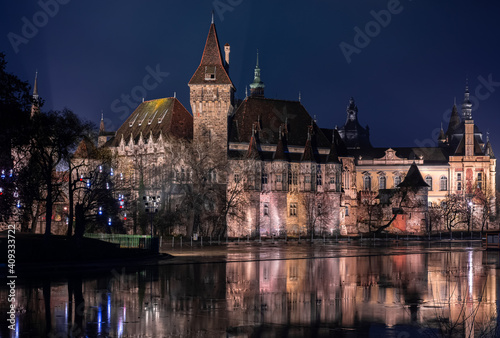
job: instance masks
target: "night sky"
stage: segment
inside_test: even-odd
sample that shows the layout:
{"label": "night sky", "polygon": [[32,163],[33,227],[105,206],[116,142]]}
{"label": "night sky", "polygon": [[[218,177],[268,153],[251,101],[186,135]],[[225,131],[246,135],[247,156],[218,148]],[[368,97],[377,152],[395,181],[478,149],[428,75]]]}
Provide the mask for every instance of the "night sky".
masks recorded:
{"label": "night sky", "polygon": [[[379,147],[400,146],[429,146],[437,137],[441,122],[446,129],[454,98],[461,104],[467,76],[474,106],[473,117],[483,133],[489,131],[494,151],[500,154],[500,66],[500,5],[498,1],[418,0],[362,1],[358,0],[274,1],[236,0],[192,1],[115,1],[42,0],[38,1],[3,1],[0,5],[0,51],[6,52],[7,70],[32,84],[37,69],[40,96],[46,100],[45,109],[61,109],[66,107],[97,124],[103,111],[107,128],[115,131],[133,110],[122,100],[122,95],[139,97],[143,91],[147,99],[173,96],[174,92],[190,112],[188,82],[199,64],[209,28],[213,9],[220,45],[231,44],[230,75],[237,89],[237,98],[244,98],[246,85],[252,82],[257,48],[267,97],[297,101],[300,91],[303,104],[311,115],[316,115],[319,126],[329,128],[344,125],[349,97],[353,95],[358,106],[360,124],[370,126],[372,144]],[[150,72],[156,73],[155,80],[150,79],[145,88],[143,81]],[[129,104],[135,106],[142,100],[131,97]]]}

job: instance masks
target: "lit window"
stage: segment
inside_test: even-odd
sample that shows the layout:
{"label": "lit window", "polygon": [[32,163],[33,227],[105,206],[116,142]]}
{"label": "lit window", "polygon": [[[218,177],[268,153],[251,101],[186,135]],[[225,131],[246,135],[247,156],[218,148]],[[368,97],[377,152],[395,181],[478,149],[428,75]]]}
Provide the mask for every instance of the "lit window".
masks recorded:
{"label": "lit window", "polygon": [[363,189],[366,190],[370,191],[371,189],[371,177],[367,175],[365,177],[364,175],[363,182]]}
{"label": "lit window", "polygon": [[263,172],[261,177],[262,181],[262,184],[267,184],[268,180],[268,177],[266,172]]}
{"label": "lit window", "polygon": [[444,176],[443,175],[440,179],[440,191],[444,191],[448,190],[447,187],[447,178]]}
{"label": "lit window", "polygon": [[427,175],[425,179],[425,181],[429,186],[428,190],[432,190],[432,177],[429,175]]}
{"label": "lit window", "polygon": [[379,179],[379,189],[386,189],[386,177],[384,176],[380,176]]}

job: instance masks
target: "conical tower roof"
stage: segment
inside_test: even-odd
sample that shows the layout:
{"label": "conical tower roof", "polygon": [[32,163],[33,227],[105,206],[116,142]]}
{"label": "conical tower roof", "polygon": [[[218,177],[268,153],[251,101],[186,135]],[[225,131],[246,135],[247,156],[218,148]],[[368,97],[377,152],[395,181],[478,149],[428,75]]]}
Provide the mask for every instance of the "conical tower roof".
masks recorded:
{"label": "conical tower roof", "polygon": [[229,84],[234,87],[234,86],[224,66],[224,65],[214,21],[213,23],[213,16],[200,64],[189,82],[189,85],[194,84]]}
{"label": "conical tower roof", "polygon": [[429,186],[425,181],[422,176],[415,162],[413,162],[409,169],[405,178],[402,183],[399,184],[398,187],[429,187]]}

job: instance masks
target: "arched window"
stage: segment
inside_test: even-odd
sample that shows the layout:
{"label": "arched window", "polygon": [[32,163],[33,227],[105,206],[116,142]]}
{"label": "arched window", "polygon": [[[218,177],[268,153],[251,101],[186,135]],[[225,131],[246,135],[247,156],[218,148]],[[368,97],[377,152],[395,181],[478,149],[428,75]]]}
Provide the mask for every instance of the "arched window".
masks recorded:
{"label": "arched window", "polygon": [[447,186],[448,188],[448,182],[447,177],[443,176],[440,179],[440,191],[446,191],[448,190]]}
{"label": "arched window", "polygon": [[431,191],[432,189],[432,177],[429,175],[428,174],[425,178],[425,181],[429,186],[428,190]]}
{"label": "arched window", "polygon": [[367,175],[365,175],[363,179],[363,190],[367,190],[370,191],[371,189],[371,177]]}
{"label": "arched window", "polygon": [[394,176],[394,188],[396,188],[401,182],[401,178],[398,174],[398,176]]}
{"label": "arched window", "polygon": [[379,189],[386,189],[386,177],[384,176],[380,176],[379,179]]}

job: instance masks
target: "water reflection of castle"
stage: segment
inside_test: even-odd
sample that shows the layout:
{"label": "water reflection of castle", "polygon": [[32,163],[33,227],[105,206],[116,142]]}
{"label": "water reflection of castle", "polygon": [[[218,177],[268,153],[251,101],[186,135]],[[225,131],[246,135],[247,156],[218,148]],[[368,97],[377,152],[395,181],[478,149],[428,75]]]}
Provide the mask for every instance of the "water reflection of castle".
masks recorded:
{"label": "water reflection of castle", "polygon": [[[81,284],[85,310],[83,316],[78,317],[77,302],[68,303],[68,286],[63,283],[51,286],[52,330],[56,332],[67,330],[75,320],[79,320],[89,335],[98,334],[121,335],[145,334],[149,336],[190,336],[203,334],[209,336],[225,336],[227,332],[246,334],[270,331],[292,334],[311,334],[311,329],[323,336],[341,328],[368,333],[375,325],[384,329],[417,327],[420,331],[458,324],[456,335],[472,329],[478,332],[487,326],[496,324],[499,285],[496,270],[485,264],[491,252],[461,251],[428,254],[372,255],[318,259],[259,260],[262,256],[252,254],[255,261],[219,264],[172,265],[130,274],[119,271],[104,278],[87,280]],[[26,332],[35,322],[41,330],[46,329],[42,288],[19,289],[18,306],[30,309],[20,317],[20,330]],[[346,249],[341,255],[349,256],[350,252]],[[492,260],[498,266],[498,254]],[[28,328],[23,322],[32,324]]]}

